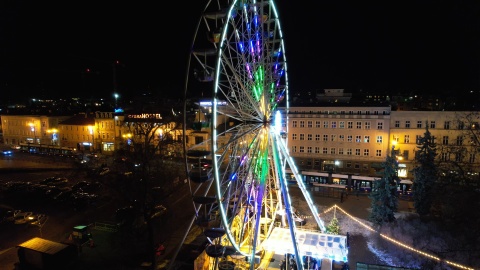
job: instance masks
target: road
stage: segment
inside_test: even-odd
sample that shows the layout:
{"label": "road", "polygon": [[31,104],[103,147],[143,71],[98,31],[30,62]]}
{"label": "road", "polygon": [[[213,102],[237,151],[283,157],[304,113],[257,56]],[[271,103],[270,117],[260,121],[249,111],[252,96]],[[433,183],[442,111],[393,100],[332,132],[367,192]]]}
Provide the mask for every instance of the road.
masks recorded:
{"label": "road", "polygon": [[[69,205],[56,204],[49,201],[33,201],[30,197],[12,196],[0,192],[0,200],[1,204],[17,209],[45,214],[50,217],[41,231],[38,227],[17,225],[10,223],[4,223],[0,225],[0,270],[11,270],[17,261],[16,246],[34,237],[42,237],[46,239],[61,242],[66,242],[74,226],[81,225],[93,225],[97,222],[116,223],[114,216],[116,209],[130,204],[129,197],[124,195],[118,188],[119,183],[114,182],[114,175],[110,179],[106,176],[101,179],[95,179],[104,181],[104,187],[98,191],[101,198],[97,205],[88,208],[83,211],[76,211]],[[147,253],[154,250],[149,248],[149,238],[145,230],[139,230],[135,233],[123,231],[113,233],[109,232],[95,231],[94,227],[92,232],[96,244],[94,249],[83,248],[77,264],[69,269],[140,269],[142,264],[149,259]],[[14,156],[0,157],[0,184],[10,181],[37,182],[49,176],[61,176],[70,179],[70,186],[79,181],[93,181],[84,170],[80,170],[72,166],[72,161],[64,162],[59,158],[37,156],[24,153],[15,153]],[[172,214],[177,218],[183,218],[184,210],[190,208],[194,211],[185,184],[179,186],[170,194],[164,198],[163,202],[167,207],[169,216],[152,222],[154,237],[153,242],[160,243],[166,241],[170,231],[177,228],[175,222],[169,223],[165,222]]]}
{"label": "road", "polygon": [[[11,201],[12,207],[47,214],[50,218],[41,232],[35,227],[20,226],[12,224],[1,225],[0,236],[0,270],[13,270],[14,263],[18,261],[15,246],[33,237],[39,236],[53,241],[65,241],[74,226],[81,224],[95,224],[95,222],[114,222],[114,214],[115,210],[128,204],[128,200],[114,188],[110,187],[101,205],[79,212],[69,208],[50,205],[35,204],[23,198]],[[167,266],[178,249],[181,250],[175,261],[176,269],[193,269],[193,261],[200,252],[205,239],[197,225],[193,227],[194,231],[187,235],[186,231],[191,221],[194,211],[187,183],[180,181],[172,193],[168,194],[163,202],[169,209],[169,216],[157,222],[152,226],[155,237],[154,242],[164,244],[166,248],[165,254],[157,258],[157,269]],[[86,266],[90,269],[108,269],[112,267],[119,269],[146,269],[141,265],[149,259],[145,254],[149,244],[145,235],[136,235],[93,231],[96,247],[83,249],[79,257],[79,262],[74,269],[81,269]],[[53,174],[65,176],[75,182],[87,179],[85,173],[73,168],[67,163],[53,162],[42,157],[25,155],[0,158],[0,182],[13,180],[32,181],[38,181]],[[366,196],[350,196],[341,203],[340,198],[324,197],[314,190],[310,191],[316,205],[324,209],[337,204],[350,214],[360,219],[366,219],[369,213],[370,201]],[[377,256],[368,250],[364,236],[352,234],[349,255],[349,268],[355,270],[355,263],[360,262],[376,264],[381,264]],[[308,213],[301,191],[293,184],[289,189],[294,207],[304,213]],[[400,201],[400,211],[408,211],[407,202]],[[35,169],[44,169],[51,167],[52,171],[38,171]],[[2,203],[6,199],[0,197]],[[187,243],[180,247],[181,242]],[[313,218],[309,222],[314,223]],[[25,171],[16,170],[20,168]]]}

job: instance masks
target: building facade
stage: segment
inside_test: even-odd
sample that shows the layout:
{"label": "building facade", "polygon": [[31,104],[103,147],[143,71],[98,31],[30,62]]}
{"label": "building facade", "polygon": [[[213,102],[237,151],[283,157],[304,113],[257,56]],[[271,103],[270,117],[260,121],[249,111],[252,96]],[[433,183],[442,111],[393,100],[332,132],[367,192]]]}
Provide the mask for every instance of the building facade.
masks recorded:
{"label": "building facade", "polygon": [[[478,175],[480,168],[480,149],[479,134],[480,112],[474,111],[392,111],[390,105],[369,105],[329,104],[318,106],[291,106],[287,115],[284,108],[279,108],[288,119],[288,126],[284,125],[288,148],[299,169],[305,171],[313,171],[378,177],[381,166],[391,151],[395,151],[399,164],[399,176],[412,179],[412,175],[418,139],[424,136],[427,126],[437,145],[437,162],[454,162],[469,170],[471,174]],[[63,147],[76,151],[92,151],[110,154],[119,149],[132,149],[134,142],[141,142],[140,136],[146,136],[132,128],[132,124],[141,125],[143,121],[139,115],[117,114],[110,112],[97,112],[66,116],[28,115],[1,115],[4,145],[35,145],[54,148]],[[170,119],[156,119],[150,144],[157,145],[162,154],[180,156],[183,151],[183,127]],[[198,146],[200,151],[210,149],[209,141],[211,129],[205,117],[195,117],[198,128],[185,128],[187,149]],[[225,128],[233,124],[225,118]],[[176,142],[167,144],[165,139]]]}
{"label": "building facade", "polygon": [[71,117],[72,116],[58,116],[36,115],[2,115],[1,118],[4,144],[10,145],[29,144],[56,145],[60,145],[61,143],[58,130],[59,123]]}
{"label": "building facade", "polygon": [[427,127],[436,144],[438,162],[448,162],[452,161],[465,168],[470,168],[472,173],[478,175],[480,168],[480,146],[478,140],[479,132],[478,125],[480,122],[480,112],[470,111],[394,111],[391,113],[390,134],[390,147],[394,148],[399,159],[400,164],[404,164],[407,175],[414,167],[415,153],[417,150],[418,139],[424,136]]}
{"label": "building facade", "polygon": [[290,154],[295,160],[298,167],[303,170],[309,170],[326,171],[338,173],[353,173],[367,175],[375,174],[375,165],[381,164],[385,159],[389,148],[389,135],[391,111],[389,106],[323,106],[321,107],[290,107],[288,115],[288,128],[287,143],[290,150]]}

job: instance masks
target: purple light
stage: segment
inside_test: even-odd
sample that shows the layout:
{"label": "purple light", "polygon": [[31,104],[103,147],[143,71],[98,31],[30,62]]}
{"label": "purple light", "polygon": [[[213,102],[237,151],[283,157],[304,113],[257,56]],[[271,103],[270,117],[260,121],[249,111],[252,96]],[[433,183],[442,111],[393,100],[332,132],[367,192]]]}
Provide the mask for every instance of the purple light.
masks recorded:
{"label": "purple light", "polygon": [[254,48],[253,40],[251,40],[249,41],[250,47],[250,51],[252,56],[254,56],[255,55]]}
{"label": "purple light", "polygon": [[246,68],[247,70],[249,79],[252,79],[253,77],[251,71],[250,64],[248,63],[246,64]]}

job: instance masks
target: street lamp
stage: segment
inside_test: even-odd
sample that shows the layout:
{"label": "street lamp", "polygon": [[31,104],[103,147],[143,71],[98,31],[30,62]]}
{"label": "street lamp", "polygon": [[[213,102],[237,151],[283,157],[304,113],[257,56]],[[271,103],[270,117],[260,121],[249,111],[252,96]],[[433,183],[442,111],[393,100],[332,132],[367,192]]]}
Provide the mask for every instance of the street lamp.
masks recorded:
{"label": "street lamp", "polygon": [[48,133],[52,134],[51,140],[51,144],[54,145],[56,145],[57,137],[57,131],[59,130],[55,129],[50,129],[46,131],[48,132],[46,133]]}
{"label": "street lamp", "polygon": [[32,133],[33,131],[34,138],[33,143],[36,143],[36,136],[35,129],[35,125],[36,124],[32,123],[27,124],[30,126]]}
{"label": "street lamp", "polygon": [[114,93],[115,103],[115,108],[117,108],[117,100],[119,96],[117,93]]}
{"label": "street lamp", "polygon": [[129,149],[130,149],[132,134],[130,133],[126,133],[128,134],[123,134],[122,136],[126,142],[126,147],[124,148]]}
{"label": "street lamp", "polygon": [[94,149],[94,127],[92,126],[88,126],[89,133],[92,139],[92,143],[90,145],[90,150],[92,153],[92,149]]}

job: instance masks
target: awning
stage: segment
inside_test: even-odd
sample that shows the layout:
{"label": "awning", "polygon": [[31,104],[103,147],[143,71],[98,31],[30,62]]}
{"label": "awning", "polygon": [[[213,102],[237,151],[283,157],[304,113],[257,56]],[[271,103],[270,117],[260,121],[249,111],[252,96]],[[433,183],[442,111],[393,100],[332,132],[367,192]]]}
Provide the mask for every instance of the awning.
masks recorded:
{"label": "awning", "polygon": [[413,184],[413,182],[412,181],[407,179],[404,179],[400,181],[400,184]]}

